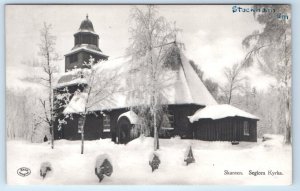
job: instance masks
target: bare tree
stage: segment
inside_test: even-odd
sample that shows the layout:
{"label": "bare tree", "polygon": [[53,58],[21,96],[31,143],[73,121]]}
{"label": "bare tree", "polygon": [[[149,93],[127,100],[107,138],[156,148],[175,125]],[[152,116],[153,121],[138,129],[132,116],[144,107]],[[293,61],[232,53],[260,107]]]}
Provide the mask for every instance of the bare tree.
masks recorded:
{"label": "bare tree", "polygon": [[289,18],[291,15],[291,9],[290,5],[254,5],[255,8],[265,7],[273,9],[278,13],[287,15],[284,18],[280,17],[279,18],[272,14],[266,13],[254,13],[254,17],[259,23],[263,25],[263,30],[259,31],[255,31],[244,39],[242,43],[249,51],[245,57],[244,64],[246,66],[250,66],[254,63],[258,63],[261,70],[267,74],[274,77],[278,83],[278,90],[282,93],[278,94],[284,97],[285,111],[285,143],[290,144],[291,142],[291,78],[292,74],[291,69],[291,19]]}
{"label": "bare tree", "polygon": [[224,70],[224,74],[226,78],[226,84],[222,87],[220,88],[222,91],[225,97],[227,105],[228,104],[230,104],[232,100],[232,98],[235,92],[236,92],[242,88],[242,84],[241,83],[245,78],[241,76],[241,74],[242,68],[240,64],[236,63],[231,67],[225,67]]}
{"label": "bare tree", "polygon": [[42,28],[40,31],[40,35],[39,54],[43,60],[41,63],[45,77],[41,77],[44,86],[47,88],[48,92],[47,100],[45,100],[41,98],[40,101],[44,109],[44,120],[49,126],[49,127],[51,134],[51,147],[53,150],[54,146],[54,129],[53,124],[54,120],[53,103],[53,75],[57,68],[55,65],[55,61],[59,60],[58,59],[58,55],[55,50],[56,38],[51,32],[52,28],[52,25],[45,22],[44,23]]}
{"label": "bare tree", "polygon": [[41,137],[49,134],[45,130],[45,124],[41,116],[42,109],[38,100],[35,95],[37,92],[30,88],[25,89],[19,92],[15,90],[11,90],[7,89],[6,94],[7,99],[6,101],[6,105],[7,129],[6,134],[7,132],[7,138],[10,139],[21,138],[26,140],[30,140],[33,142],[41,141]]}
{"label": "bare tree", "polygon": [[137,104],[133,105],[138,105],[139,115],[143,115],[148,109],[149,107],[151,115],[151,124],[149,124],[149,116],[144,115],[145,126],[149,125],[153,127],[154,133],[154,150],[159,149],[158,126],[158,115],[163,109],[161,102],[163,98],[160,92],[166,85],[166,73],[165,64],[170,52],[174,46],[172,46],[176,38],[177,28],[170,25],[165,18],[158,15],[158,10],[153,4],[142,8],[134,7],[131,12],[131,20],[133,21],[130,30],[131,35],[130,42],[130,46],[128,49],[128,53],[131,57],[135,72],[135,79],[132,83],[134,87],[133,98]]}
{"label": "bare tree", "polygon": [[[80,114],[81,117],[80,120],[81,146],[81,154],[85,153],[84,152],[84,146],[85,134],[84,130],[86,126],[86,116],[92,114],[99,115],[92,111],[99,110],[98,108],[103,108],[108,109],[116,104],[116,99],[118,99],[118,93],[122,94],[125,90],[121,87],[120,78],[123,74],[120,70],[116,69],[108,69],[103,67],[103,63],[97,64],[102,61],[97,62],[96,64],[94,58],[91,57],[88,63],[83,64],[87,67],[82,69],[77,69],[79,76],[82,79],[79,85],[83,85],[84,87],[82,91],[79,90],[75,91],[73,98],[70,101],[69,98],[71,97],[67,90],[66,92],[56,97],[61,102],[60,107],[66,107],[64,113],[66,117],[63,119],[59,120],[59,124],[65,124],[66,122],[65,118],[72,118],[70,114],[75,112]],[[76,106],[76,102],[71,101],[75,99],[81,99],[83,104],[82,106],[83,110],[81,111],[73,110]]]}

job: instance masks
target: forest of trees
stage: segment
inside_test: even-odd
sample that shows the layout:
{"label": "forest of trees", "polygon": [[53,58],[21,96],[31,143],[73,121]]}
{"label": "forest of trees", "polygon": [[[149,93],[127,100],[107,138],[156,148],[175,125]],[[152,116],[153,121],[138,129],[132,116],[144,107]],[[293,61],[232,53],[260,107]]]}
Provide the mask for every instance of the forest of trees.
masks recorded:
{"label": "forest of trees", "polygon": [[[224,90],[229,87],[232,82],[228,80],[225,84],[221,84],[210,79],[204,79],[203,77],[205,73],[204,72],[199,65],[198,65],[193,61],[189,61],[198,75],[211,94],[212,94],[219,104],[230,104],[248,112],[257,116],[261,119],[258,122],[258,137],[262,137],[265,133],[276,134],[284,134],[284,129],[285,117],[281,111],[285,110],[284,109],[284,100],[283,95],[279,93],[276,87],[271,84],[267,89],[259,91],[254,87],[251,86],[249,80],[240,73],[240,79],[243,79],[239,83],[236,89],[232,92],[231,99],[230,103],[228,103],[228,97],[227,92],[229,92]],[[231,70],[235,71],[235,66]],[[228,69],[223,72],[229,72]]]}
{"label": "forest of trees", "polygon": [[[262,137],[263,134],[270,133],[285,135],[285,143],[291,143],[291,19],[279,19],[272,14],[264,13],[253,13],[254,19],[264,27],[261,31],[255,31],[244,38],[241,43],[247,52],[244,59],[239,63],[233,63],[232,67],[226,67],[222,70],[226,80],[222,85],[209,79],[203,79],[204,74],[199,65],[190,60],[190,62],[194,69],[209,91],[220,104],[230,104],[249,112],[259,117],[258,126],[258,137]],[[259,91],[254,87],[251,86],[250,82],[245,75],[250,68],[256,64],[263,74],[276,80],[276,84],[269,85],[266,89]],[[290,5],[268,5],[267,7],[283,13],[290,13]],[[253,7],[258,8],[263,7],[266,5],[254,5]]]}
{"label": "forest of trees", "polygon": [[[276,79],[276,84],[274,88],[274,94],[277,95],[277,100],[280,106],[283,105],[280,110],[280,112],[284,117],[284,126],[285,144],[291,144],[291,120],[292,112],[291,96],[292,68],[292,60],[291,54],[292,50],[291,37],[291,18],[284,19],[276,17],[276,14],[258,13],[253,12],[253,15],[255,20],[263,26],[263,30],[256,30],[244,38],[242,44],[246,49],[248,51],[242,64],[245,67],[250,67],[256,64],[265,75],[271,76]],[[254,5],[253,8],[260,8],[265,7],[273,9],[278,13],[291,14],[291,5]]]}
{"label": "forest of trees", "polygon": [[50,139],[50,132],[42,118],[43,111],[38,99],[35,95],[35,90],[28,88],[30,89],[23,90],[19,92],[15,90],[6,90],[6,133],[8,139],[24,139],[33,142],[42,142],[45,135]]}

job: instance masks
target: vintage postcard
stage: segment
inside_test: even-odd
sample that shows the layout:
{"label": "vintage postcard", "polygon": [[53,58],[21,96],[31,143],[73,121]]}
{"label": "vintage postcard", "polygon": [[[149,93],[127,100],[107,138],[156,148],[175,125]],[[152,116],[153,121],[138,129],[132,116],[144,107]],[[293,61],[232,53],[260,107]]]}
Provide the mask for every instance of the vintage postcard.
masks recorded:
{"label": "vintage postcard", "polygon": [[34,185],[38,184],[57,185],[228,185],[292,185],[291,92],[291,40],[291,5],[261,4],[201,5],[20,5],[5,5],[6,73],[6,137],[7,185]]}

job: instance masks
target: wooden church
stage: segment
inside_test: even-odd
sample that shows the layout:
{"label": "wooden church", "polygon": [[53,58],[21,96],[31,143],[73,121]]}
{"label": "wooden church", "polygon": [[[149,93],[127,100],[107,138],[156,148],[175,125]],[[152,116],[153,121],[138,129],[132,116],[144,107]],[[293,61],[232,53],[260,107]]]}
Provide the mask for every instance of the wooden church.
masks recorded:
{"label": "wooden church", "polygon": [[[165,102],[164,103],[167,110],[166,116],[163,116],[166,122],[159,127],[159,134],[160,138],[169,138],[175,136],[179,136],[184,139],[197,139],[209,141],[257,141],[257,117],[239,109],[229,105],[219,105],[212,96],[198,76],[181,50],[178,49],[176,62],[171,63],[171,69],[175,75],[174,81],[166,90]],[[122,58],[110,60],[108,56],[103,53],[99,47],[99,35],[95,33],[93,25],[88,16],[82,21],[78,31],[74,35],[74,46],[70,52],[65,55],[65,73],[59,78],[54,91],[55,100],[67,90],[71,95],[67,105],[63,107],[56,106],[55,135],[55,139],[79,140],[81,135],[79,127],[82,122],[80,113],[84,111],[80,105],[85,102],[83,92],[86,85],[84,80],[80,74],[81,69],[88,67],[83,62],[88,62],[90,56],[101,61],[96,65],[107,66],[108,70],[113,70],[122,68],[123,73],[127,73],[130,60]],[[86,140],[95,140],[101,138],[108,138],[117,143],[126,143],[140,135],[136,130],[139,125],[139,115],[130,109],[134,105],[126,99],[126,94],[116,93],[114,101],[107,104],[96,104],[90,109],[91,113],[87,115],[84,127],[85,137]],[[66,116],[73,116],[68,118],[64,124],[58,122]]]}

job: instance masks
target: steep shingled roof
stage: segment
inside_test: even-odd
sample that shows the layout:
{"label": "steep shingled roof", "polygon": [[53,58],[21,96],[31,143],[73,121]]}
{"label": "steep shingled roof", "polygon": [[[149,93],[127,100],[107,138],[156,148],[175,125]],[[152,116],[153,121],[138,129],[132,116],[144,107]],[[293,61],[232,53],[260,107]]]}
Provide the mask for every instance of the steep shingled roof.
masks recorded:
{"label": "steep shingled roof", "polygon": [[[172,71],[172,84],[167,87],[161,92],[165,98],[165,104],[193,104],[205,106],[209,105],[213,105],[218,104],[213,97],[209,92],[192,67],[182,51],[180,49],[179,54],[180,62],[177,68]],[[122,75],[120,75],[122,79],[119,79],[120,83],[122,80],[123,84],[122,83],[123,89],[129,88],[127,83],[126,85],[126,81],[130,67],[129,59],[120,58],[118,59],[110,60],[99,63],[94,66],[99,68],[100,64],[102,69],[105,68],[106,72],[117,70],[121,71]],[[108,105],[101,103],[95,105],[90,108],[91,111],[111,109],[119,108],[130,107],[131,105],[127,98],[127,92],[119,92],[113,95],[115,102],[110,101]],[[71,101],[65,112],[70,113],[83,112],[81,111],[70,109],[73,108],[81,108],[83,107],[72,106],[73,101]],[[85,102],[78,101],[78,97],[85,97],[83,96],[76,96],[77,102],[75,103],[83,103]],[[68,75],[67,73],[64,75]],[[65,80],[64,83],[69,84],[65,82]]]}
{"label": "steep shingled roof", "polygon": [[[178,96],[179,92],[177,94],[177,100],[175,100],[175,102],[180,103],[180,102],[185,103],[189,102],[195,104],[207,106],[205,105],[213,105],[217,104],[216,100],[215,100],[201,80],[196,73],[189,62],[189,61],[183,53],[184,52],[180,51],[181,65],[180,69],[179,70],[180,80],[182,87],[185,91],[182,93],[186,93],[180,97]],[[174,86],[175,89],[179,87]]]}

